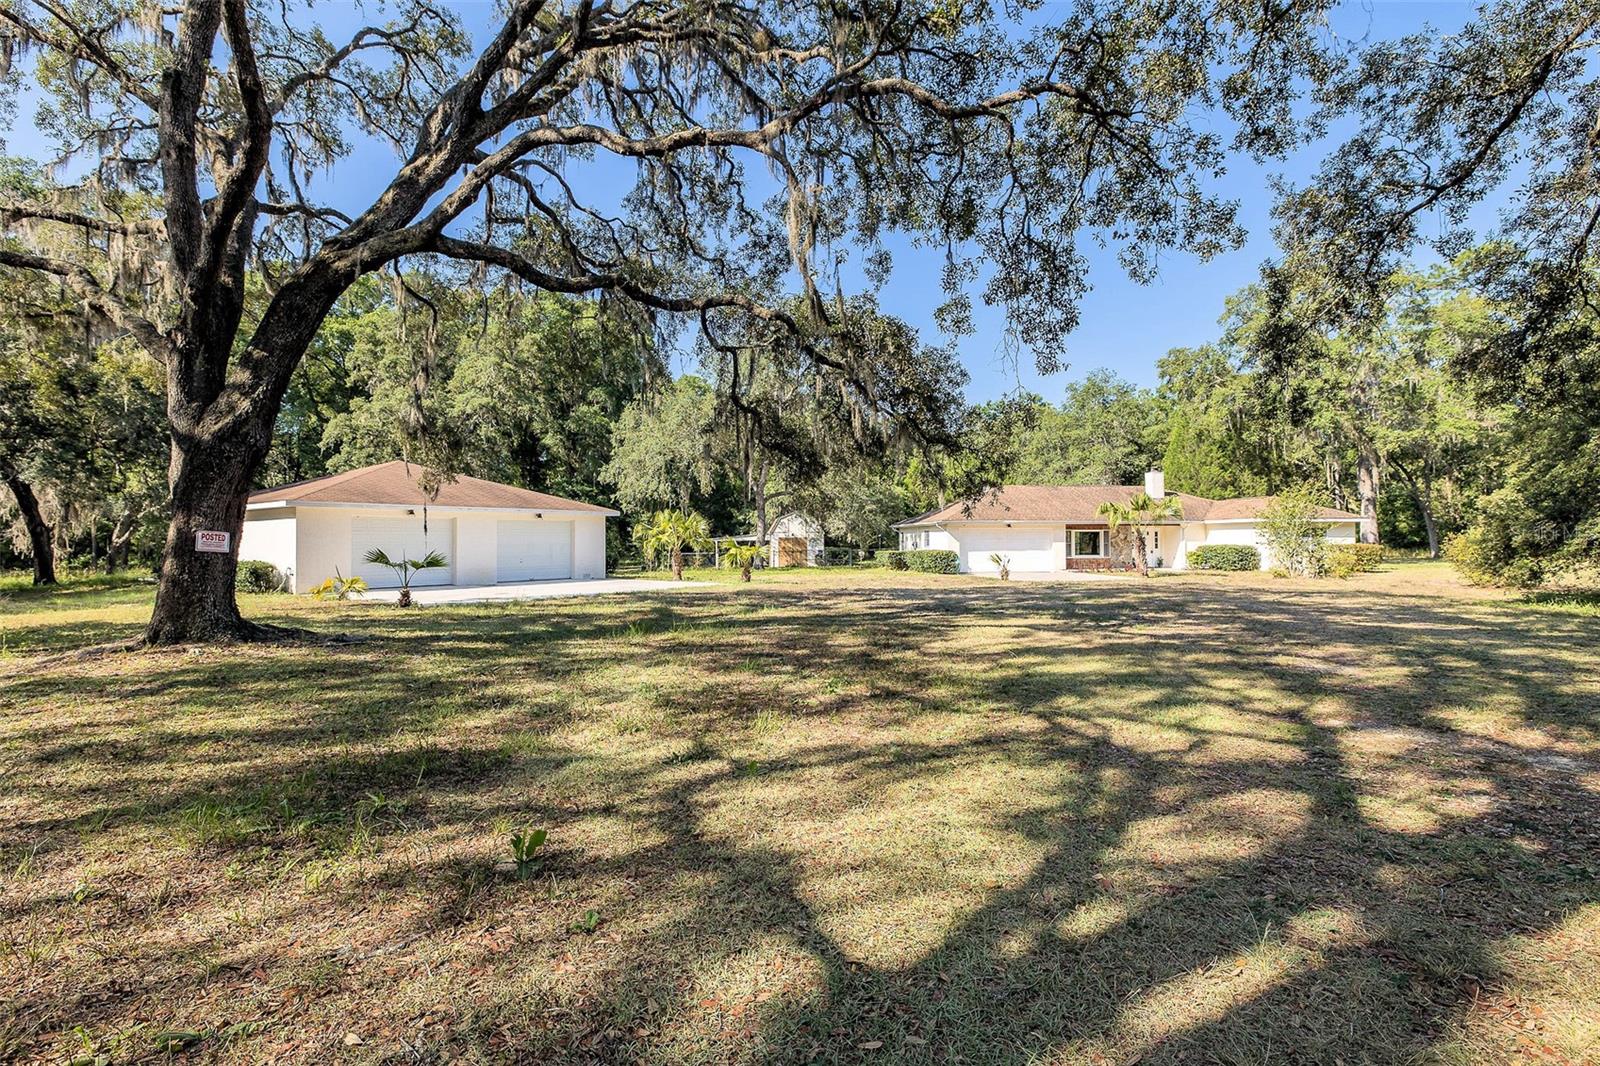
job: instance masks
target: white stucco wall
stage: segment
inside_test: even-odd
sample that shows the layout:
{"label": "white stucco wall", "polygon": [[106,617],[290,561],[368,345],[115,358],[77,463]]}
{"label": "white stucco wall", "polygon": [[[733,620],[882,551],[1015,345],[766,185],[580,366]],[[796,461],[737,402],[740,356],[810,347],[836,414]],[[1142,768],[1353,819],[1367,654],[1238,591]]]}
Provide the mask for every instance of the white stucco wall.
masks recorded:
{"label": "white stucco wall", "polygon": [[606,576],[606,554],[605,517],[600,515],[574,517],[573,545],[574,549],[573,574],[574,579],[598,579]]}
{"label": "white stucco wall", "polygon": [[292,580],[296,570],[296,516],[294,508],[287,508],[260,514],[247,513],[240,539],[238,560],[243,561],[258,560],[270,563],[281,573]]}
{"label": "white stucco wall", "polygon": [[352,576],[354,569],[351,550],[351,518],[356,512],[339,508],[302,507],[297,509],[299,520],[295,591],[303,593],[335,575],[336,571],[346,577]]}
{"label": "white stucco wall", "polygon": [[1053,524],[995,523],[960,526],[945,534],[950,550],[956,551],[961,572],[996,573],[999,568],[988,558],[992,554],[998,554],[1008,559],[1010,569],[1017,572],[1048,572],[1065,568],[1066,532],[1064,526]]}
{"label": "white stucco wall", "polygon": [[[1187,554],[1205,544],[1235,544],[1255,547],[1261,555],[1262,569],[1269,569],[1273,564],[1270,552],[1261,541],[1259,524],[1255,522],[1218,523],[1185,522],[1180,524],[1160,526],[1160,544],[1150,552],[1152,565],[1158,555],[1163,566],[1172,569],[1187,569]],[[996,531],[1006,528],[1002,523],[911,528],[899,531],[899,547],[903,550],[951,550],[957,553],[963,573],[969,569],[969,554],[974,543],[982,545],[980,538],[993,538]],[[1066,569],[1068,554],[1067,530],[1064,524],[1052,524],[1052,551],[1049,570]],[[1329,523],[1327,537],[1329,543],[1357,543],[1359,528],[1356,522]],[[985,557],[970,568],[981,572],[994,570]],[[1025,567],[1014,560],[1013,569],[1021,570]],[[1020,523],[1011,523],[1014,528],[1026,528]],[[970,535],[968,544],[962,542]]]}
{"label": "white stucco wall", "polygon": [[1331,543],[1356,543],[1358,539],[1359,523],[1351,522],[1330,525],[1327,540]]}
{"label": "white stucco wall", "polygon": [[456,540],[453,578],[457,585],[484,585],[496,583],[497,576],[498,519],[502,517],[492,513],[476,512],[455,512],[452,516],[456,518]]}
{"label": "white stucco wall", "polygon": [[950,550],[959,551],[959,544],[955,536],[944,528],[927,528],[923,529],[902,531],[900,537],[900,550]]}
{"label": "white stucco wall", "polygon": [[[240,558],[260,558],[291,574],[293,592],[306,592],[337,572],[350,577],[356,565],[351,537],[352,521],[358,517],[394,517],[405,514],[403,509],[304,506],[284,511],[247,513]],[[572,576],[577,579],[605,577],[605,515],[553,515],[540,519],[514,512],[429,508],[427,513],[430,547],[443,552],[450,561],[454,585],[488,585],[497,582],[498,522],[509,520],[568,522],[572,525]]]}
{"label": "white stucco wall", "polygon": [[[1215,523],[1189,524],[1185,526],[1185,552],[1205,544],[1232,544],[1253,546],[1258,550],[1261,560],[1261,569],[1266,570],[1275,565],[1272,553],[1263,541],[1258,523]],[[1326,540],[1330,543],[1353,543],[1357,542],[1358,526],[1353,522],[1343,523],[1332,523],[1327,526]],[[1198,526],[1200,534],[1197,540],[1193,532]]]}

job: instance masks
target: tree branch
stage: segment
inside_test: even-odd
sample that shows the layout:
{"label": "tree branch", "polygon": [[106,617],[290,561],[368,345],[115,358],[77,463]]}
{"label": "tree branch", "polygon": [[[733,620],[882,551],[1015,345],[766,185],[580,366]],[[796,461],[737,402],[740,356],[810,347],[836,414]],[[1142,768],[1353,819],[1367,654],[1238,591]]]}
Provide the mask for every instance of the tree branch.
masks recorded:
{"label": "tree branch", "polygon": [[0,247],[0,265],[50,274],[59,278],[92,309],[116,326],[131,333],[153,357],[165,361],[171,354],[171,346],[166,336],[151,322],[135,311],[126,303],[106,290],[88,269],[80,265],[14,249]]}

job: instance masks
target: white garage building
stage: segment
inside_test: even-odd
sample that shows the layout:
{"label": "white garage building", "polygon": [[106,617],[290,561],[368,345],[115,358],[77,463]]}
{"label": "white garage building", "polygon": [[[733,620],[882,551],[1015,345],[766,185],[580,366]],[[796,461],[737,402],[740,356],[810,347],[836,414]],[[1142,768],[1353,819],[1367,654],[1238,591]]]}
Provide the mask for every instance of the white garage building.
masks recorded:
{"label": "white garage building", "polygon": [[442,485],[431,502],[417,484],[424,468],[400,460],[252,493],[247,505],[238,558],[269,562],[287,577],[290,590],[304,593],[337,573],[360,576],[373,588],[395,587],[400,581],[391,569],[364,562],[367,551],[378,547],[392,558],[420,558],[431,550],[441,552],[449,563],[447,568],[417,571],[412,586],[475,586],[514,582],[605,577],[605,520],[620,513],[600,506],[462,475]]}
{"label": "white garage building", "polygon": [[[1254,546],[1260,552],[1262,569],[1270,568],[1274,561],[1260,534],[1260,514],[1271,501],[1271,496],[1216,500],[1185,494],[1166,494],[1162,472],[1151,471],[1143,486],[1089,485],[1026,486],[1010,485],[995,489],[975,501],[952,503],[896,525],[901,550],[938,549],[956,551],[961,573],[995,573],[998,568],[990,556],[1003,556],[1014,573],[1031,573],[1114,568],[1127,560],[1118,558],[1106,520],[1097,511],[1107,500],[1125,504],[1142,490],[1154,497],[1176,495],[1182,503],[1182,518],[1165,521],[1150,530],[1145,547],[1151,567],[1186,569],[1188,552],[1205,544],[1236,544]],[[1334,508],[1320,508],[1317,521],[1325,525],[1329,543],[1357,542],[1362,516]]]}

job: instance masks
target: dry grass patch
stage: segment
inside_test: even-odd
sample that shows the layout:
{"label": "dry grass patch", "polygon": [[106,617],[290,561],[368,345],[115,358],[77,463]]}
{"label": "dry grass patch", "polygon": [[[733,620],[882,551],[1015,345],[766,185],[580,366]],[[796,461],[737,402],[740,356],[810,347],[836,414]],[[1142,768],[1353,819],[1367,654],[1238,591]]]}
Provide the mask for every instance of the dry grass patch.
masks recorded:
{"label": "dry grass patch", "polygon": [[[779,575],[710,592],[413,610],[259,597],[248,608],[269,619],[370,638],[356,645],[198,649],[73,659],[53,652],[137,627],[141,590],[105,589],[9,615],[0,667],[0,1060],[410,1062],[908,1062],[1593,1061],[1600,1056],[1600,639],[1584,617],[1450,592],[1433,572],[1396,571],[1344,582],[1178,579],[1029,584],[868,572]],[[520,871],[511,861],[510,835],[537,826],[550,838]]]}

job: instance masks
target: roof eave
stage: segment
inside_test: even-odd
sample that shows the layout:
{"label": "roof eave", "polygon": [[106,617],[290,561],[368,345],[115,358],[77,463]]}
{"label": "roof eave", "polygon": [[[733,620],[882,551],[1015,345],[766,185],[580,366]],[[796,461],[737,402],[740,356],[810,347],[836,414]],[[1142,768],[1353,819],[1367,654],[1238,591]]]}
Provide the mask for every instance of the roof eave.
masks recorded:
{"label": "roof eave", "polygon": [[422,507],[440,511],[452,511],[494,513],[527,513],[620,517],[620,511],[606,508],[569,508],[531,505],[498,507],[455,505],[450,504],[357,502],[292,499],[279,501],[266,501],[247,503],[246,510],[292,507],[308,507],[362,509],[414,509]]}

